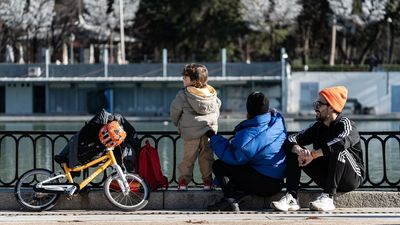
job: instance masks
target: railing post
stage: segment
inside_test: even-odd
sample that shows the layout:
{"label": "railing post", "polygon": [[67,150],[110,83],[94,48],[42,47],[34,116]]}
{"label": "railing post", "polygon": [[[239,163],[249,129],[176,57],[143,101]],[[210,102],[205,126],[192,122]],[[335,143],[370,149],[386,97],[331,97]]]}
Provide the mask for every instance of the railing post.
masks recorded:
{"label": "railing post", "polygon": [[166,77],[167,75],[167,49],[163,49],[162,53],[163,57],[163,77]]}
{"label": "railing post", "polygon": [[125,46],[124,23],[124,9],[123,0],[119,0],[120,14],[120,30],[121,54],[122,64],[126,64],[125,50]]}
{"label": "railing post", "polygon": [[222,68],[222,77],[225,77],[226,75],[226,63],[227,59],[226,54],[226,48],[224,48],[221,50],[221,54]]}
{"label": "railing post", "polygon": [[108,56],[109,58],[108,54],[108,50],[106,47],[104,50],[104,77],[108,77]]}
{"label": "railing post", "polygon": [[45,75],[47,79],[49,76],[49,70],[50,56],[49,49],[46,49],[45,52]]}
{"label": "railing post", "polygon": [[281,48],[281,109],[283,113],[286,113],[287,111],[287,103],[288,91],[287,87],[288,87],[287,83],[286,64],[286,60],[288,57],[288,55],[286,53],[285,48]]}

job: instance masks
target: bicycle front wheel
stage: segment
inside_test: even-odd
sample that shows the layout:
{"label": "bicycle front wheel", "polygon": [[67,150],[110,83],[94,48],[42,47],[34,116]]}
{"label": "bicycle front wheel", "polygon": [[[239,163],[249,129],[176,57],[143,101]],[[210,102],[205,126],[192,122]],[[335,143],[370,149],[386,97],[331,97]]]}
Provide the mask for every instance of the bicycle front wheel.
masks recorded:
{"label": "bicycle front wheel", "polygon": [[18,180],[15,186],[14,193],[17,200],[19,204],[25,208],[30,210],[37,211],[48,210],[54,206],[60,194],[54,193],[44,193],[35,191],[33,188],[36,184],[52,177],[53,177],[53,173],[46,169],[34,169],[28,171],[21,176]]}
{"label": "bicycle front wheel", "polygon": [[131,211],[139,210],[143,208],[147,205],[150,193],[147,185],[143,179],[140,176],[129,173],[125,174],[124,175],[130,186],[130,190],[128,194],[124,194],[121,190],[119,184],[121,180],[118,174],[114,173],[107,178],[104,184],[104,191],[105,195],[109,201],[111,203],[117,207],[124,210]]}

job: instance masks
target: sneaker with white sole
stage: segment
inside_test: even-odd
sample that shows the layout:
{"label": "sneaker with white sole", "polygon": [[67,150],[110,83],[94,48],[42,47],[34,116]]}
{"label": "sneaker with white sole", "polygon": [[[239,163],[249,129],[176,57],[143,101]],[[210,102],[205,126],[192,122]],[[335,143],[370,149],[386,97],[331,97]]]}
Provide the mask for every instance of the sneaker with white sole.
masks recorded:
{"label": "sneaker with white sole", "polygon": [[204,180],[203,183],[203,190],[206,191],[210,191],[214,189],[212,182],[208,180]]}
{"label": "sneaker with white sole", "polygon": [[311,202],[310,203],[310,208],[311,210],[324,211],[334,210],[335,208],[335,206],[333,202],[333,198],[329,197],[329,194],[325,193],[322,193],[315,201]]}
{"label": "sneaker with white sole", "polygon": [[207,207],[208,211],[228,211],[239,212],[240,210],[238,201],[232,198],[224,198],[214,204]]}
{"label": "sneaker with white sole", "polygon": [[188,189],[188,184],[186,180],[185,179],[181,179],[179,182],[178,187],[178,191],[187,191]]}
{"label": "sneaker with white sole", "polygon": [[298,204],[297,200],[289,193],[288,193],[282,197],[279,201],[272,201],[270,205],[273,209],[281,211],[296,211],[300,209],[300,207]]}

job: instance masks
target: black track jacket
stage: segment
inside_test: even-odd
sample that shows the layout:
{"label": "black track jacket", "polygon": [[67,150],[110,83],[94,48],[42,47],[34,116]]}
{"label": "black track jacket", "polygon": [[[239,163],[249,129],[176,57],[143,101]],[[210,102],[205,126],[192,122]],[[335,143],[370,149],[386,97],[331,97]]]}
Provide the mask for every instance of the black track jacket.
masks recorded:
{"label": "black track jacket", "polygon": [[315,122],[309,127],[296,134],[288,136],[286,145],[290,150],[293,145],[297,144],[303,147],[312,144],[315,150],[322,149],[324,156],[328,156],[331,152],[341,152],[347,150],[354,158],[356,163],[360,169],[357,173],[363,178],[365,177],[365,170],[362,151],[359,134],[354,122],[347,118],[339,114],[336,120],[332,121],[329,127],[322,122]]}

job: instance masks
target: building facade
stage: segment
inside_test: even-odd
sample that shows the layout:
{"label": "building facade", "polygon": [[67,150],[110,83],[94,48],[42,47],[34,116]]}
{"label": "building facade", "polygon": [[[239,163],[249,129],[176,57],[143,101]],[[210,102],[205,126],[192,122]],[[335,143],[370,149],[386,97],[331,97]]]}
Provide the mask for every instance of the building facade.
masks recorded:
{"label": "building facade", "polygon": [[[88,65],[80,64],[67,66],[61,65],[50,65],[47,73],[42,65],[30,65],[23,68],[19,65],[0,66],[0,113],[7,115],[32,115],[36,114],[57,115],[77,115],[96,114],[102,107],[111,112],[117,112],[132,116],[169,116],[169,106],[179,89],[183,87],[181,74],[184,64],[168,64],[167,73],[163,71],[163,64],[145,64],[111,65],[107,68],[102,65]],[[271,99],[271,106],[280,108],[280,86],[281,78],[280,63],[273,62],[271,63],[247,64],[238,63],[226,65],[225,75],[221,74],[221,64],[213,63],[205,63],[209,70],[209,84],[215,87],[222,102],[222,111],[231,112],[240,112],[245,110],[245,101],[249,93],[254,90],[264,91]],[[31,68],[39,68],[40,73],[26,74],[35,70]]]}
{"label": "building facade", "polygon": [[[111,65],[107,67],[101,64],[49,65],[47,70],[43,64],[33,65],[0,65],[0,114],[5,115],[87,115],[97,113],[101,108],[131,116],[169,116],[169,104],[182,86],[182,79],[181,74],[184,64],[180,63],[166,65],[160,64],[145,64]],[[344,85],[349,89],[349,99],[345,109],[347,113],[364,114],[387,114],[400,112],[400,72],[294,72],[282,71],[283,66],[280,62],[248,63],[228,63],[224,69],[220,63],[205,63],[209,70],[209,84],[215,87],[222,102],[221,111],[228,113],[240,113],[246,111],[245,102],[248,94],[254,90],[262,91],[270,97],[270,106],[291,114],[309,114],[313,112],[312,103],[316,98],[319,90],[327,86]]]}

